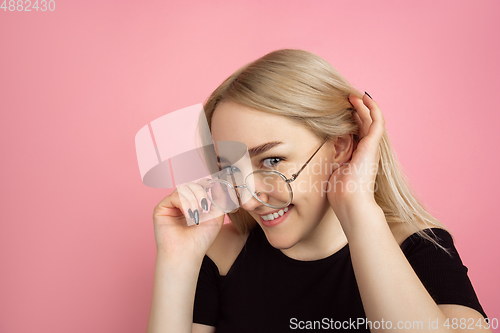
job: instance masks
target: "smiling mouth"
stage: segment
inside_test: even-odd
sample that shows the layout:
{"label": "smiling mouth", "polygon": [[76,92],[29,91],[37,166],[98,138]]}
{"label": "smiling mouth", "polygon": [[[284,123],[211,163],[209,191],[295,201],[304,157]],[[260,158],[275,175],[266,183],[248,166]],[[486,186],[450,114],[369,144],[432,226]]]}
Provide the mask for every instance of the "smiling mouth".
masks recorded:
{"label": "smiling mouth", "polygon": [[291,204],[286,207],[277,211],[263,215],[258,215],[265,221],[270,221],[274,220],[274,219],[284,215],[293,205],[294,204]]}

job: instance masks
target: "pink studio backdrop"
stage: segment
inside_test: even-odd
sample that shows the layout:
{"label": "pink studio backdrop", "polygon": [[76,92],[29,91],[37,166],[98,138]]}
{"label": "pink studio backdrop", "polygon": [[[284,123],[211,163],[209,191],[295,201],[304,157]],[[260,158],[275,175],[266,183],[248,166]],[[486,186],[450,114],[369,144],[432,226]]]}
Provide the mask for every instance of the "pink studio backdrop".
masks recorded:
{"label": "pink studio backdrop", "polygon": [[140,332],[146,329],[152,291],[156,247],[152,225],[153,207],[172,190],[147,188],[141,181],[133,139],[139,128],[166,113],[201,102],[234,70],[266,53],[281,48],[301,48],[324,57],[361,91],[367,90],[381,106],[387,122],[387,130],[409,180],[431,212],[453,231],[457,246],[484,309],[491,318],[500,318],[500,291],[498,195],[498,148],[500,53],[498,40],[500,1],[486,1],[226,1],[56,1],[56,11],[38,12],[0,11],[0,150],[1,154],[0,243],[0,332]]}

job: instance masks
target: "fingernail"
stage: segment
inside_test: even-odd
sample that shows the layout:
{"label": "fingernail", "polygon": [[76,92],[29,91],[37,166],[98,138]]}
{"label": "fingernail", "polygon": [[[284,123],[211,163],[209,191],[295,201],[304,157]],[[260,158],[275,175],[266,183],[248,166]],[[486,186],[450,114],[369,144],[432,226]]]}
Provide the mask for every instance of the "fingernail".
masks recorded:
{"label": "fingernail", "polygon": [[199,213],[197,208],[194,212],[194,221],[196,225],[199,225]]}
{"label": "fingernail", "polygon": [[365,91],[365,94],[369,96],[367,97],[371,97],[369,98],[373,99],[368,92]]}
{"label": "fingernail", "polygon": [[191,209],[188,209],[188,213],[191,219],[192,218],[193,220],[194,216],[194,215]]}
{"label": "fingernail", "polygon": [[208,204],[206,198],[203,198],[201,201],[201,205],[203,209],[203,210],[208,211]]}

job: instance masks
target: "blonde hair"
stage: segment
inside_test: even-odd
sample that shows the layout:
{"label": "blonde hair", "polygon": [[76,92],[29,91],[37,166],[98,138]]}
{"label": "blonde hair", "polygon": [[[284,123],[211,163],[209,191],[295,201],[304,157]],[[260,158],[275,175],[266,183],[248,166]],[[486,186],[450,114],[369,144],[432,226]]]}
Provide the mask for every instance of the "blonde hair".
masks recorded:
{"label": "blonde hair", "polygon": [[[217,105],[223,101],[232,101],[262,111],[291,118],[299,122],[311,130],[320,138],[352,134],[355,141],[358,141],[358,127],[352,116],[353,108],[348,99],[349,93],[361,97],[363,96],[326,61],[320,57],[307,51],[291,49],[283,49],[269,53],[239,69],[225,80],[210,96],[203,105],[210,130],[213,113]],[[376,181],[374,198],[383,211],[388,223],[403,223],[413,231],[442,248],[437,242],[418,227],[422,223],[429,227],[437,227],[447,229],[425,209],[405,177],[391,147],[387,132],[384,132],[379,147],[381,157]],[[252,216],[242,208],[235,213],[228,213],[230,219],[240,233],[246,233],[254,227],[256,222]]]}

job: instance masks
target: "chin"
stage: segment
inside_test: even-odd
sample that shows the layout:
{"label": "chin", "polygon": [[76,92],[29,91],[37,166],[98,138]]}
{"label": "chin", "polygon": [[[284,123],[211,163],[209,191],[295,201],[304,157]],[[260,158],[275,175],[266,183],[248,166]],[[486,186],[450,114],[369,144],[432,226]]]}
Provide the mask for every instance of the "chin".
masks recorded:
{"label": "chin", "polygon": [[298,241],[294,239],[296,238],[289,232],[285,233],[281,233],[269,232],[267,234],[266,232],[266,237],[271,246],[272,246],[277,249],[284,250],[289,249],[296,245]]}

